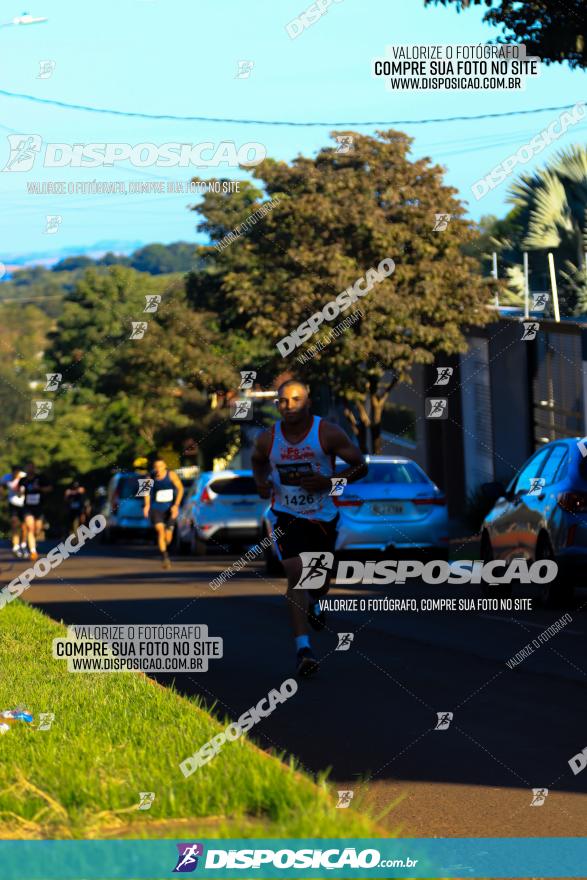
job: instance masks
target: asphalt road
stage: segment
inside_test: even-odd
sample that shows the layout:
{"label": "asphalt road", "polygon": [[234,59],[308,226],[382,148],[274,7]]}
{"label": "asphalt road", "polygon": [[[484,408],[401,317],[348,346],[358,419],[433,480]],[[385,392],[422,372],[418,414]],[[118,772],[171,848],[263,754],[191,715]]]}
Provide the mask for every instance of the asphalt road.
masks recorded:
{"label": "asphalt road", "polygon": [[[338,788],[355,792],[349,809],[370,811],[383,825],[406,836],[583,836],[587,825],[587,770],[574,776],[567,761],[587,746],[586,682],[587,590],[580,590],[567,627],[512,670],[505,663],[564,613],[533,606],[532,611],[330,612],[327,629],[312,640],[322,661],[318,677],[301,684],[297,693],[251,731],[260,747],[293,756],[311,773],[327,770]],[[262,565],[253,563],[214,592],[209,582],[238,557],[176,558],[171,571],[163,571],[152,547],[139,544],[113,547],[91,546],[69,559],[25,592],[26,600],[64,623],[207,623],[210,635],[224,638],[224,657],[210,664],[209,672],[156,676],[164,684],[172,679],[181,692],[201,695],[217,715],[234,719],[293,674],[295,658],[281,578],[266,579]],[[403,587],[333,586],[330,597],[481,598],[478,586],[444,588],[418,585]],[[6,584],[24,565],[0,554],[1,581]],[[532,788],[550,789],[544,805],[531,807]],[[337,652],[338,632],[353,632],[351,649]],[[454,713],[447,730],[435,730],[438,712]]]}

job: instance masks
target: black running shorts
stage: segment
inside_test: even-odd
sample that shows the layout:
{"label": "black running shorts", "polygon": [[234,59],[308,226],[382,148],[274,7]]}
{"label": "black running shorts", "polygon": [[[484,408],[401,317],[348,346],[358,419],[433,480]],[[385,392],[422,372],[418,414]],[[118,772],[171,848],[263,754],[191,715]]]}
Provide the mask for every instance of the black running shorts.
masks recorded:
{"label": "black running shorts", "polygon": [[150,510],[150,520],[154,526],[159,523],[163,524],[168,528],[172,528],[175,526],[176,520],[171,517],[171,507],[165,510],[153,509]]}
{"label": "black running shorts", "polygon": [[313,520],[306,517],[297,517],[286,512],[273,511],[275,519],[274,529],[279,528],[283,535],[275,540],[281,560],[292,558],[303,552],[334,552],[337,537],[338,513],[334,519],[329,521]]}

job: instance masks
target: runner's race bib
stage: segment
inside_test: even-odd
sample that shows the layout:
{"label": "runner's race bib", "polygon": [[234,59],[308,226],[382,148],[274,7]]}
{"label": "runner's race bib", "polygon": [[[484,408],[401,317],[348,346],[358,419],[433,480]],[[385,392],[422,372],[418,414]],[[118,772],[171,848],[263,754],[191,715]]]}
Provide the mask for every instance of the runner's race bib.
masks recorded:
{"label": "runner's race bib", "polygon": [[300,486],[301,478],[313,475],[311,463],[305,462],[304,463],[284,464],[278,464],[276,465],[280,478],[280,482],[282,486]]}
{"label": "runner's race bib", "polygon": [[40,502],[40,493],[27,493],[26,496],[25,502],[27,506],[37,506]]}
{"label": "runner's race bib", "polygon": [[173,501],[173,489],[161,489],[156,491],[155,500],[158,503],[164,503]]}

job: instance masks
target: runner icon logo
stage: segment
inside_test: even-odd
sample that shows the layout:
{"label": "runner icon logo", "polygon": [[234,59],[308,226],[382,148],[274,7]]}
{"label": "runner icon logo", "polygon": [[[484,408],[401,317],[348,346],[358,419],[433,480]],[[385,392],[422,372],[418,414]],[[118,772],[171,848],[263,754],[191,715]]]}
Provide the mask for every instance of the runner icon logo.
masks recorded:
{"label": "runner icon logo", "polygon": [[231,420],[251,420],[253,415],[252,410],[252,400],[248,399],[243,400],[238,400],[231,403]]}
{"label": "runner icon logo", "polygon": [[435,213],[435,223],[432,231],[444,231],[447,229],[452,216],[451,214]]}
{"label": "runner icon logo", "polygon": [[172,873],[186,873],[194,871],[198,864],[198,857],[203,856],[203,845],[200,843],[181,843],[176,845],[179,853],[177,863]]}
{"label": "runner icon logo", "polygon": [[354,638],[354,633],[337,633],[338,639],[338,643],[335,651],[348,651]]}
{"label": "runner icon logo", "polygon": [[447,385],[449,382],[453,374],[453,367],[437,367],[437,377],[433,385]]}
{"label": "runner icon logo", "polygon": [[354,140],[353,136],[347,135],[339,135],[334,138],[338,142],[337,153],[346,154],[352,151],[354,146]]}
{"label": "runner icon logo", "polygon": [[332,568],[334,561],[334,554],[331,552],[306,552],[299,553],[301,558],[303,567],[298,581],[293,589],[306,589],[304,590],[318,589],[324,585],[327,577]]}
{"label": "runner icon logo", "polygon": [[543,805],[548,795],[548,789],[542,788],[532,788],[533,795],[532,800],[530,806],[534,806],[538,807]]}
{"label": "runner icon logo", "polygon": [[523,322],[524,330],[521,339],[523,341],[531,341],[535,339],[536,335],[539,330],[539,322]]}
{"label": "runner icon logo", "polygon": [[338,799],[337,808],[348,808],[354,795],[354,790],[338,790]]}
{"label": "runner icon logo", "polygon": [[238,389],[248,389],[252,388],[257,375],[255,371],[246,371],[240,371],[241,382]]}
{"label": "runner icon logo", "polygon": [[159,304],[160,304],[162,299],[161,295],[145,295],[146,304],[144,309],[144,313],[153,313],[157,312]]}
{"label": "runner icon logo", "polygon": [[438,712],[437,715],[438,720],[436,725],[435,730],[446,730],[448,729],[453,718],[453,712]]}
{"label": "runner icon logo", "polygon": [[151,489],[154,484],[153,479],[147,478],[138,478],[138,486],[136,494],[136,497],[145,497],[149,495]]}
{"label": "runner icon logo", "polygon": [[148,326],[148,322],[132,322],[132,328],[131,333],[128,339],[142,339],[144,336]]}
{"label": "runner icon logo", "polygon": [[426,398],[425,402],[426,404],[426,418],[431,419],[448,419],[448,399],[442,399]]}
{"label": "runner icon logo", "polygon": [[546,293],[535,293],[531,296],[533,297],[532,310],[542,311],[544,310],[550,296]]}
{"label": "runner icon logo", "polygon": [[535,496],[540,495],[543,488],[546,482],[544,478],[531,478],[530,483],[529,489],[527,494]]}
{"label": "runner icon logo", "polygon": [[138,809],[141,810],[149,810],[155,798],[155,792],[139,792],[140,802],[139,800]]}
{"label": "runner icon logo", "polygon": [[331,489],[329,493],[330,496],[341,496],[347,484],[347,478],[331,478]]}
{"label": "runner icon logo", "polygon": [[47,421],[53,419],[53,401],[49,400],[32,400],[32,420],[40,420]]}
{"label": "runner icon logo", "polygon": [[57,391],[62,378],[62,374],[58,373],[50,373],[46,375],[46,383],[44,391]]}
{"label": "runner icon logo", "polygon": [[40,713],[39,718],[39,725],[37,729],[40,731],[45,731],[50,729],[55,717],[55,713]]}

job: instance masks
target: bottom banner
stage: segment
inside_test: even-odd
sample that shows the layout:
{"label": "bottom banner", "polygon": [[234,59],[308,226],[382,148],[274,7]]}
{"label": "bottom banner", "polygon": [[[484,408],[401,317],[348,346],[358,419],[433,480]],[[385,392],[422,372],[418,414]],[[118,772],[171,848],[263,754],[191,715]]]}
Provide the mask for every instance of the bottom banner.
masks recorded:
{"label": "bottom banner", "polygon": [[471,877],[496,878],[541,878],[586,877],[587,838],[443,838],[395,838],[391,839],[279,839],[72,841],[0,841],[1,880],[158,880],[179,874],[223,878],[346,878],[458,878]]}

